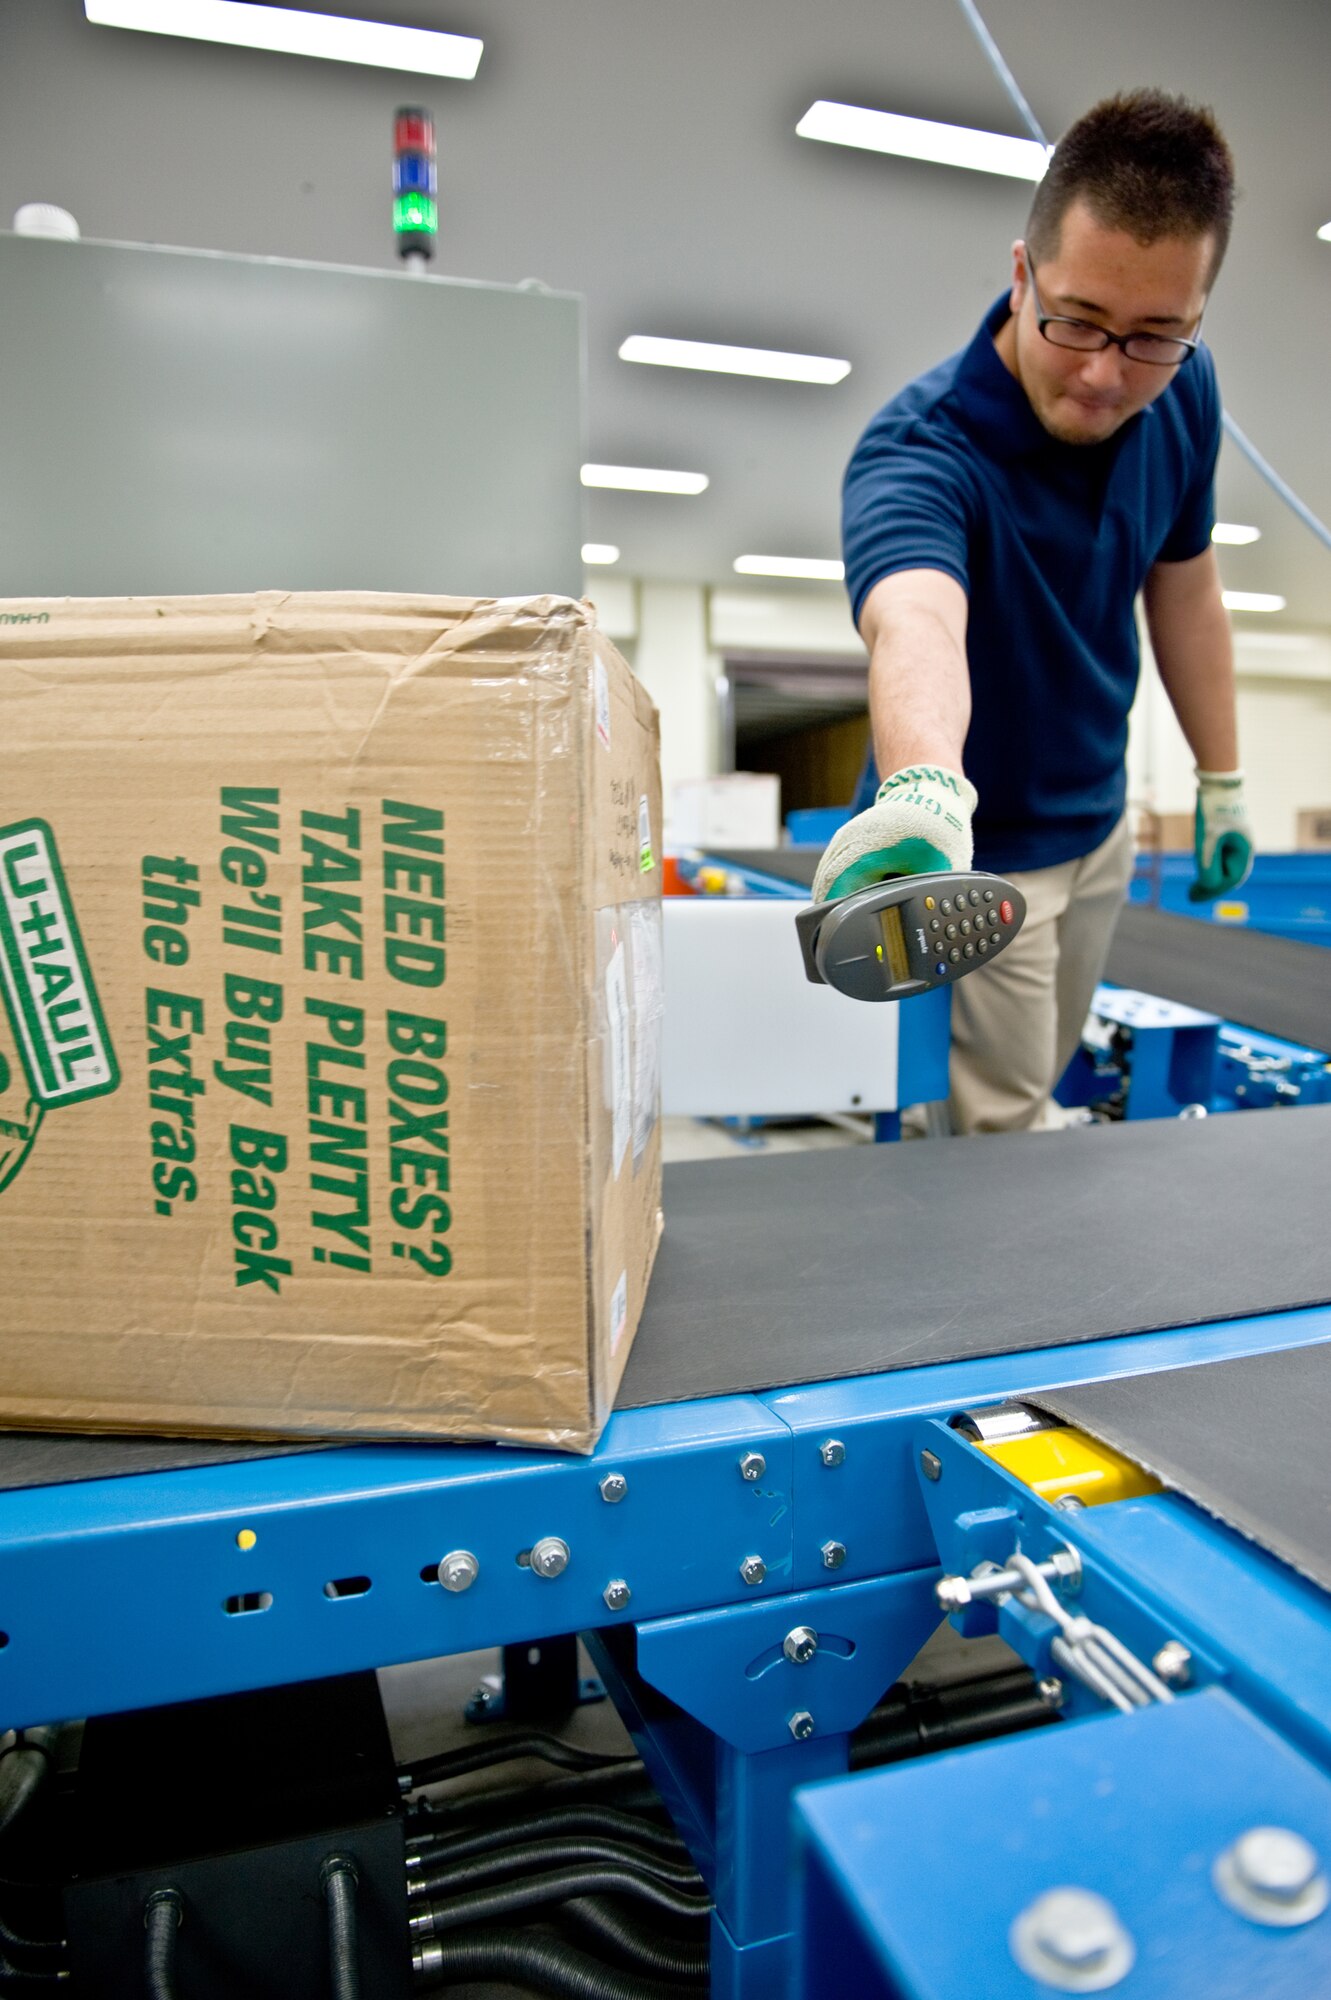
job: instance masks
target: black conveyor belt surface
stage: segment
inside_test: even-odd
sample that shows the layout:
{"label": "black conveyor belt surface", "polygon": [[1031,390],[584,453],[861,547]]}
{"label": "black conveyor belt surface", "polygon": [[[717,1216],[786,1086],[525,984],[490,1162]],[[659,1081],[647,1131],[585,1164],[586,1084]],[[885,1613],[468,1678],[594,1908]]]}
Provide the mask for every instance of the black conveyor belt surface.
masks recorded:
{"label": "black conveyor belt surface", "polygon": [[1258,1544],[1331,1590],[1331,1485],[1326,1456],[1327,1415],[1331,1407],[1331,1346],[1317,1345],[1043,1393],[1029,1399],[1115,1447]]}
{"label": "black conveyor belt surface", "polygon": [[1127,905],[1120,914],[1104,976],[1112,983],[1220,1015],[1228,1022],[1331,1053],[1331,950],[1242,929]]}
{"label": "black conveyor belt surface", "polygon": [[[1331,1106],[1239,1114],[1198,1122],[1158,1121],[975,1140],[934,1141],[670,1166],[665,1173],[666,1233],[618,1403],[620,1408],[766,1389],[1331,1302]],[[133,1438],[0,1437],[0,1488],[265,1455],[274,1448]]]}
{"label": "black conveyor belt surface", "polygon": [[1056,1345],[1331,1301],[1331,1105],[1185,1121],[1145,1121],[1048,1134],[903,1144],[666,1168],[666,1235],[618,1402],[630,1407]]}
{"label": "black conveyor belt surface", "polygon": [[69,1434],[53,1432],[24,1433],[0,1431],[0,1489],[49,1485],[143,1473],[187,1469],[333,1448],[321,1443],[289,1443],[201,1440],[106,1433]]}

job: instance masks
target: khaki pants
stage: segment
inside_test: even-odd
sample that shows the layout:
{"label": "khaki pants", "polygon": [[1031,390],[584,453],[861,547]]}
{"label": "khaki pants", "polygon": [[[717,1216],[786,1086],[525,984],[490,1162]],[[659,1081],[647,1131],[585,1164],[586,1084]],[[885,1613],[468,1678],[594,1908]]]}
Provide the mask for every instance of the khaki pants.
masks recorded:
{"label": "khaki pants", "polygon": [[1103,972],[1112,933],[1134,862],[1126,816],[1103,844],[1081,860],[1011,876],[1028,901],[1022,932],[993,965],[960,982],[953,993],[950,1112],[955,1133],[1053,1129],[1064,1122],[1050,1092],[1078,1046],[1091,999]]}

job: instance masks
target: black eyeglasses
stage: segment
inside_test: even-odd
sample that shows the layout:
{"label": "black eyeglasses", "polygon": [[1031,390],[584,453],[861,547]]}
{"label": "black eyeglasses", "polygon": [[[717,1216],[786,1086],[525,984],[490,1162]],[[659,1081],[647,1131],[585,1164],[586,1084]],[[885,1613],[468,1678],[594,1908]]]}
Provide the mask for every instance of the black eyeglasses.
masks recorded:
{"label": "black eyeglasses", "polygon": [[1059,348],[1089,352],[1102,351],[1111,345],[1119,348],[1128,360],[1156,366],[1176,367],[1186,362],[1196,351],[1200,339],[1187,339],[1137,332],[1121,335],[1080,319],[1046,313],[1036,284],[1033,264],[1027,249],[1026,265],[1036,312],[1038,330],[1047,341]]}

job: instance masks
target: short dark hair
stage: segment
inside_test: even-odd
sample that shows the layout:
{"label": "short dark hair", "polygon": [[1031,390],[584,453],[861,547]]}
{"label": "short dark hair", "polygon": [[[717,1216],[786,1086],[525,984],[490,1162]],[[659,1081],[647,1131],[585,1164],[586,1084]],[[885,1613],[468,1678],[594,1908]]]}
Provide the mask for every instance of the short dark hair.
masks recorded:
{"label": "short dark hair", "polygon": [[1196,238],[1210,234],[1215,244],[1209,279],[1217,274],[1228,242],[1235,196],[1234,167],[1230,148],[1211,110],[1151,88],[1111,96],[1091,108],[1061,137],[1034,197],[1025,237],[1033,256],[1042,260],[1056,253],[1064,214],[1080,198],[1103,227],[1121,230],[1148,244],[1167,237]]}

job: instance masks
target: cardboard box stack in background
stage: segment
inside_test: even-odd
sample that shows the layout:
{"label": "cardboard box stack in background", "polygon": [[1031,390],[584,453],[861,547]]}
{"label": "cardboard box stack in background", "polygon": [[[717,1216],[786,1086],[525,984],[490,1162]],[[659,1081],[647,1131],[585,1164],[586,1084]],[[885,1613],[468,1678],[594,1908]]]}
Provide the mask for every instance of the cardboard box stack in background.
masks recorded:
{"label": "cardboard box stack in background", "polygon": [[268,1436],[479,1437],[588,1449],[607,1413],[634,1335],[660,1232],[661,811],[657,718],[646,692],[580,606],[563,599],[468,601],[369,595],[272,593],[251,598],[51,600],[0,605],[0,1423]]}

